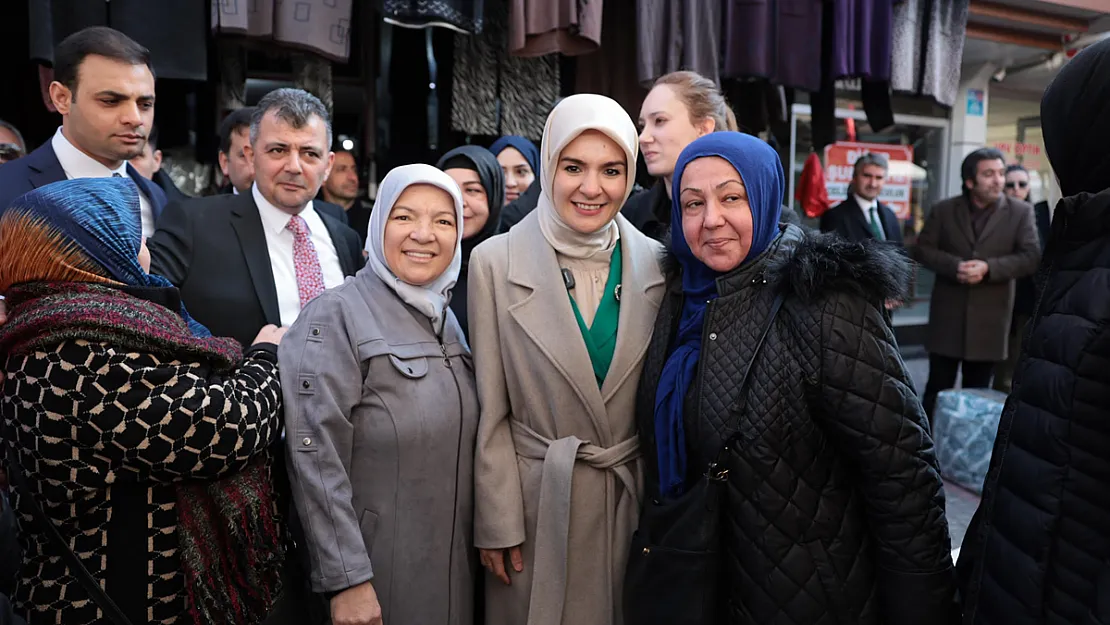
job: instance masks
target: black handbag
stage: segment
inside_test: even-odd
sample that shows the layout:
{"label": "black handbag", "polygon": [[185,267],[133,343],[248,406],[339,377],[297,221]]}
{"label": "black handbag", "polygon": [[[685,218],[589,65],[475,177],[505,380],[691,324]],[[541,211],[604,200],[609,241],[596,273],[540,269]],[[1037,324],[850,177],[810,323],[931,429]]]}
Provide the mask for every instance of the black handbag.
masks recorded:
{"label": "black handbag", "polygon": [[[704,472],[685,493],[674,499],[649,500],[643,506],[637,531],[633,535],[624,585],[624,621],[626,625],[718,625],[724,613],[723,595],[720,591],[720,525],[722,521],[721,507],[729,470],[722,464],[734,433],[723,442],[714,460],[709,463]],[[774,299],[768,319],[740,381],[741,392],[747,384],[749,375],[783,301],[782,294]]]}
{"label": "black handbag", "polygon": [[108,596],[61,535],[53,522],[49,519],[33,494],[28,481],[19,464],[14,446],[8,445],[8,472],[17,487],[20,500],[29,506],[36,521],[57,553],[62,556],[70,572],[80,583],[90,597],[113,625],[132,625],[132,623],[112,599]]}

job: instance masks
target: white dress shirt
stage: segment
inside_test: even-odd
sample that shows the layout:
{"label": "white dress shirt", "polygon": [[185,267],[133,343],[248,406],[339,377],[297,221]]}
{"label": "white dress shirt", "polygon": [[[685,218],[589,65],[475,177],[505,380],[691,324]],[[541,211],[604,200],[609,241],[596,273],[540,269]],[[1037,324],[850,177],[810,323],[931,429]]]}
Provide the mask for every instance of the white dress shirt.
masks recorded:
{"label": "white dress shirt", "polygon": [[[293,216],[274,206],[264,198],[255,183],[252,187],[252,196],[258,209],[265,235],[272,273],[276,288],[281,324],[286,327],[291,326],[298,317],[301,308],[294,261],[294,233],[286,228]],[[310,201],[300,214],[308,226],[311,241],[315,248],[322,272],[325,288],[332,288],[342,284],[345,279],[334,244],[324,223]]]}
{"label": "white dress shirt", "polygon": [[[123,162],[120,167],[114,170],[110,169],[75,147],[63,134],[60,126],[51,140],[52,148],[68,179],[93,178],[102,178],[113,177],[116,173],[121,177],[131,180],[127,170],[127,161]],[[150,201],[139,187],[142,230],[144,238],[148,238],[154,233],[155,227],[153,210]]]}
{"label": "white dress shirt", "polygon": [[885,227],[882,220],[882,216],[878,209],[878,204],[877,200],[867,200],[853,193],[854,199],[861,209],[865,220],[870,226],[871,222],[871,210],[875,209],[875,219],[881,234],[881,239],[886,240]]}

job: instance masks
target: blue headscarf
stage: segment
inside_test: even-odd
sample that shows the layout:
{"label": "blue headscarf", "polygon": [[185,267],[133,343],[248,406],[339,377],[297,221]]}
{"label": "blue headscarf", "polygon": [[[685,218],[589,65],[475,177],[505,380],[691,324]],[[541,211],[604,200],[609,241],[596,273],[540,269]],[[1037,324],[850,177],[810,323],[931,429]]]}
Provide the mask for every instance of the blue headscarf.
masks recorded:
{"label": "blue headscarf", "polygon": [[514,135],[509,135],[498,138],[488,149],[497,157],[506,147],[513,147],[521,153],[529,164],[537,179],[540,179],[540,154],[538,149],[534,143],[523,137]]}
{"label": "blue headscarf", "polygon": [[[78,246],[87,257],[104,269],[105,276],[128,286],[162,288],[175,286],[162,276],[148,274],[137,261],[142,242],[142,231],[139,192],[133,180],[118,178],[84,178],[56,182],[33,190],[16,199],[10,209],[44,221],[64,239]],[[187,323],[193,335],[200,338],[210,337],[211,333],[206,327],[192,319],[182,305],[179,312]]]}
{"label": "blue headscarf", "polygon": [[661,494],[674,497],[683,493],[686,480],[686,445],[684,429],[684,402],[699,362],[704,318],[708,303],[717,297],[717,280],[725,274],[709,268],[695,257],[683,234],[681,202],[682,178],[685,167],[697,158],[722,157],[735,168],[745,186],[752,216],[752,242],[741,266],[761,255],[777,237],[784,189],[784,174],[778,154],[766,143],[755,137],[737,132],[716,132],[699,138],[686,147],[680,155],[675,167],[672,203],[672,249],[682,270],[683,303],[676,342],[663,368],[655,399],[655,429]]}

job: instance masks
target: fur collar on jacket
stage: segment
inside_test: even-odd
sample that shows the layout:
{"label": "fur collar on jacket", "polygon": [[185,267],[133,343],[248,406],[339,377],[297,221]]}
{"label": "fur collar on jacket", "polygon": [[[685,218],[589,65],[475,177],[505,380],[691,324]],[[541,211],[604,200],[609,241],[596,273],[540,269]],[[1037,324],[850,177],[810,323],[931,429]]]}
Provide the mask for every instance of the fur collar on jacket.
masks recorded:
{"label": "fur collar on jacket", "polygon": [[[763,272],[769,283],[788,297],[793,296],[806,304],[835,293],[849,293],[877,303],[892,300],[903,301],[909,296],[909,287],[913,272],[912,262],[901,249],[885,243],[870,241],[861,243],[849,242],[834,233],[820,233],[804,230],[797,226],[783,225],[779,243],[773,245],[764,264]],[[673,289],[677,287],[680,268],[670,249],[668,240],[668,251],[663,261],[664,272]],[[748,271],[747,267],[736,271]]]}

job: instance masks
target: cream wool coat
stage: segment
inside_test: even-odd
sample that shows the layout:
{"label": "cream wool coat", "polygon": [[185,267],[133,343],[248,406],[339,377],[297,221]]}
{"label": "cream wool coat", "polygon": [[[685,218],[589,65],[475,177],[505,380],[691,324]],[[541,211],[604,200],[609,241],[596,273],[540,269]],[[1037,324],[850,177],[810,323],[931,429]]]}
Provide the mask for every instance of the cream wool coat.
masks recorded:
{"label": "cream wool coat", "polygon": [[510,572],[510,587],[486,572],[487,625],[620,625],[622,585],[630,541],[638,520],[642,480],[634,415],[635,395],[644,357],[665,287],[659,264],[661,248],[618,215],[623,270],[617,342],[612,364],[600,390],[560,274],[555,252],[543,235],[536,211],[511,230],[477,247],[470,263],[469,310],[472,345],[481,410],[475,461],[475,546],[490,549],[523,545],[524,572]]}

